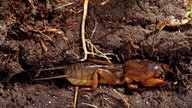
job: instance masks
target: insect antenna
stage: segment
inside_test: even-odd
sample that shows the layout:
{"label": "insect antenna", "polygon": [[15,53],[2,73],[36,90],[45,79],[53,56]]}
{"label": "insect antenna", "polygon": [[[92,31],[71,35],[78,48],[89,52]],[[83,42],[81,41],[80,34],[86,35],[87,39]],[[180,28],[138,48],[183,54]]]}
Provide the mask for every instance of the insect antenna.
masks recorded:
{"label": "insect antenna", "polygon": [[62,75],[58,76],[51,77],[43,78],[36,78],[32,80],[36,81],[47,80],[57,79],[69,77],[69,75]]}
{"label": "insect antenna", "polygon": [[[44,71],[57,70],[64,69],[64,70],[69,68],[66,66],[59,66],[61,67],[56,67],[44,69],[40,69],[35,77],[39,76],[40,72]],[[62,75],[58,76],[51,77],[43,78],[37,78],[33,79],[34,81],[47,80],[56,79],[69,77],[69,75]]]}
{"label": "insect antenna", "polygon": [[40,69],[39,72],[43,71],[56,70],[63,69],[67,69],[69,67],[65,66],[59,66],[61,67],[56,67],[44,69]]}

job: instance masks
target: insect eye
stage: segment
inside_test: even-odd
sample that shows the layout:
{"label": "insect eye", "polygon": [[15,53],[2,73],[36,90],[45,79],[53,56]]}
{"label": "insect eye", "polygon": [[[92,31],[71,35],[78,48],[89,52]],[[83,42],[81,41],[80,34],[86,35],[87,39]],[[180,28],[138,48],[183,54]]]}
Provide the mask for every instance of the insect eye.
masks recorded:
{"label": "insect eye", "polygon": [[152,67],[155,69],[153,70],[156,70],[160,68],[157,66]]}
{"label": "insect eye", "polygon": [[165,76],[163,71],[161,67],[157,65],[153,66],[153,68],[155,72],[155,76],[158,77],[164,78],[164,76]]}

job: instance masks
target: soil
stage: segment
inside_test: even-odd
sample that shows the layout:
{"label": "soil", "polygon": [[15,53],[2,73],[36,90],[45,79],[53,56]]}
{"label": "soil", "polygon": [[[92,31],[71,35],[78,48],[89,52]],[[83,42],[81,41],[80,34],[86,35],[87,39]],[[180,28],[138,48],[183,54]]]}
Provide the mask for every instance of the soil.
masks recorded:
{"label": "soil", "polygon": [[[192,31],[191,23],[180,26],[172,27],[165,27],[161,30],[156,29],[158,22],[163,21],[169,16],[173,16],[177,19],[183,19],[186,12],[186,8],[190,4],[188,0],[111,0],[104,0],[107,2],[104,4],[103,0],[89,1],[89,8],[86,23],[86,38],[91,40],[98,50],[104,53],[112,53],[120,58],[118,60],[114,55],[109,55],[113,62],[123,64],[126,60],[145,59],[167,64],[174,73],[165,79],[169,85],[165,87],[154,87],[150,88],[141,86],[138,90],[131,90],[127,88],[126,84],[114,86],[106,85],[100,85],[99,88],[93,91],[80,91],[77,100],[77,108],[101,107],[106,108],[122,108],[127,107],[122,97],[116,94],[113,90],[116,90],[122,94],[125,100],[129,103],[131,107],[160,108],[192,108]],[[42,74],[38,75],[38,70],[46,68],[69,65],[73,63],[77,63],[83,56],[83,52],[81,40],[81,23],[83,11],[83,0],[2,0],[0,3],[0,107],[16,108],[17,107],[29,108],[33,107],[42,108],[46,107],[53,108],[65,108],[72,107],[74,95],[74,85],[70,84],[66,79],[60,79],[45,81],[33,81],[36,76],[45,77],[56,75],[61,75],[63,71],[49,71]],[[93,56],[88,56],[88,58],[93,58]],[[96,59],[104,59],[98,57]],[[68,4],[67,7],[63,5]]]}

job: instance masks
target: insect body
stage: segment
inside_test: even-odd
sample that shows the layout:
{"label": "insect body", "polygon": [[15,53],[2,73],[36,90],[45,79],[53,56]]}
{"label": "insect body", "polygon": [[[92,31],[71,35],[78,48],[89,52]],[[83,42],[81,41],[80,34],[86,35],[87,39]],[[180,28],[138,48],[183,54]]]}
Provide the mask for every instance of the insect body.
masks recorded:
{"label": "insect body", "polygon": [[[87,86],[92,87],[92,90],[97,88],[99,83],[100,84],[108,84],[113,85],[127,83],[129,88],[133,88],[137,88],[135,84],[134,87],[133,87],[132,83],[135,82],[140,82],[145,86],[149,87],[156,86],[166,86],[166,81],[165,83],[163,77],[164,79],[167,69],[168,71],[168,67],[159,63],[154,62],[146,60],[132,60],[125,62],[125,64],[124,65],[118,64],[105,65],[101,65],[90,63],[79,63],[73,64],[64,68],[65,75],[47,78],[37,79],[35,80],[43,80],[57,78],[65,78],[71,83],[74,85]],[[44,69],[47,70],[49,69]]]}
{"label": "insect body", "polygon": [[[123,65],[116,64],[108,65],[99,65],[91,63],[78,63],[67,66],[63,68],[65,73],[65,75],[53,77],[37,79],[34,80],[43,80],[57,78],[65,78],[71,83],[74,85],[81,86],[88,86],[93,88],[83,89],[86,90],[93,90],[97,88],[99,83],[100,84],[108,84],[112,85],[119,84],[127,83],[129,88],[136,89],[138,88],[138,86],[133,84],[135,82],[140,82],[145,86],[150,86],[148,87],[157,86],[165,86],[167,82],[164,82],[163,78],[159,78],[164,76],[164,75],[168,69],[166,65],[163,65],[155,62],[144,60],[130,60],[132,61],[128,61]],[[78,89],[76,89],[75,92],[73,107],[76,108],[77,99]],[[49,70],[53,70],[54,68],[50,69],[45,69],[41,71]]]}
{"label": "insect body", "polygon": [[[74,85],[86,86],[90,86],[93,88],[91,89],[96,89],[98,86],[98,84],[111,84],[109,85],[121,84],[125,83],[125,79],[124,81],[125,75],[122,66],[123,65],[118,64],[104,65],[100,65],[92,63],[78,63],[68,66],[64,67],[64,69],[65,75],[58,76],[54,77],[45,78],[37,79],[35,80],[44,80],[56,78],[65,78],[71,83]],[[51,70],[49,69],[44,69],[46,70],[42,70],[40,71]]]}
{"label": "insect body", "polygon": [[72,65],[65,71],[67,72],[66,74],[68,75],[67,80],[73,84],[76,85],[88,86],[92,86],[93,89],[95,89],[97,88],[99,83],[102,84],[108,84],[112,85],[125,83],[124,82],[124,75],[122,67],[122,65],[101,65],[86,63],[78,63],[73,65]]}

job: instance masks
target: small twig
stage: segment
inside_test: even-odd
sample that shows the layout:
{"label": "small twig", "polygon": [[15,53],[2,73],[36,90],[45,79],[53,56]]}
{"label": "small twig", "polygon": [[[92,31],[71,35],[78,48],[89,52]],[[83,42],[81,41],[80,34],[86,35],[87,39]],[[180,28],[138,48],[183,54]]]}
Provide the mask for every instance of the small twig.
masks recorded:
{"label": "small twig", "polygon": [[95,19],[95,26],[90,37],[90,40],[92,38],[95,33],[95,32],[97,28],[98,23],[96,17]]}
{"label": "small twig", "polygon": [[101,5],[104,5],[110,1],[111,0],[106,0],[102,2]]}
{"label": "small twig", "polygon": [[[79,61],[83,61],[86,60],[88,55],[91,54],[89,55],[93,55],[105,58],[106,59],[110,62],[110,59],[112,58],[107,57],[106,54],[103,53],[97,49],[91,41],[91,40],[85,38],[85,24],[88,8],[88,4],[89,0],[85,0],[84,2],[83,15],[81,28],[81,32],[82,44],[84,52],[84,57]],[[89,46],[91,50],[91,52],[88,51],[87,46]],[[95,28],[96,30],[96,27]]]}
{"label": "small twig", "polygon": [[73,4],[75,2],[71,2],[66,4],[65,4],[61,6],[59,6],[53,9],[54,10],[60,9]]}
{"label": "small twig", "polygon": [[94,105],[92,105],[88,103],[80,103],[94,108],[100,108]]}
{"label": "small twig", "polygon": [[166,27],[167,26],[171,27],[175,27],[182,26],[187,24],[191,24],[190,23],[192,19],[192,18],[188,17],[182,18],[184,19],[176,19],[175,16],[169,16],[163,21],[159,21],[156,27],[156,28],[159,32],[163,30],[165,26]]}
{"label": "small twig", "polygon": [[41,37],[39,40],[44,52],[47,52],[48,50],[48,49],[43,40],[42,39]]}
{"label": "small twig", "polygon": [[41,31],[33,30],[33,31],[38,33],[42,35],[42,36],[47,38],[50,42],[53,42],[53,40],[48,36]]}
{"label": "small twig", "polygon": [[75,88],[75,93],[73,105],[73,108],[76,108],[77,102],[77,98],[79,89],[77,85]]}
{"label": "small twig", "polygon": [[123,100],[127,107],[128,108],[130,108],[130,105],[123,95],[114,89],[113,90],[114,92],[119,95],[119,97]]}
{"label": "small twig", "polygon": [[85,0],[84,3],[84,9],[83,7],[84,11],[83,9],[83,15],[81,28],[81,32],[82,44],[84,52],[84,56],[82,60],[80,61],[83,61],[87,59],[88,51],[87,50],[85,38],[85,24],[87,13],[88,8],[88,4],[89,0]]}
{"label": "small twig", "polygon": [[92,40],[86,39],[86,43],[89,44],[87,45],[91,47],[91,52],[87,52],[87,54],[90,54],[95,55],[99,57],[103,57],[103,58],[107,59],[107,60],[109,63],[111,58],[106,56],[107,55],[114,55],[111,53],[103,53],[95,47],[91,41]]}
{"label": "small twig", "polygon": [[170,49],[170,51],[176,51],[183,48],[188,47],[192,47],[192,44],[188,44],[175,48]]}

